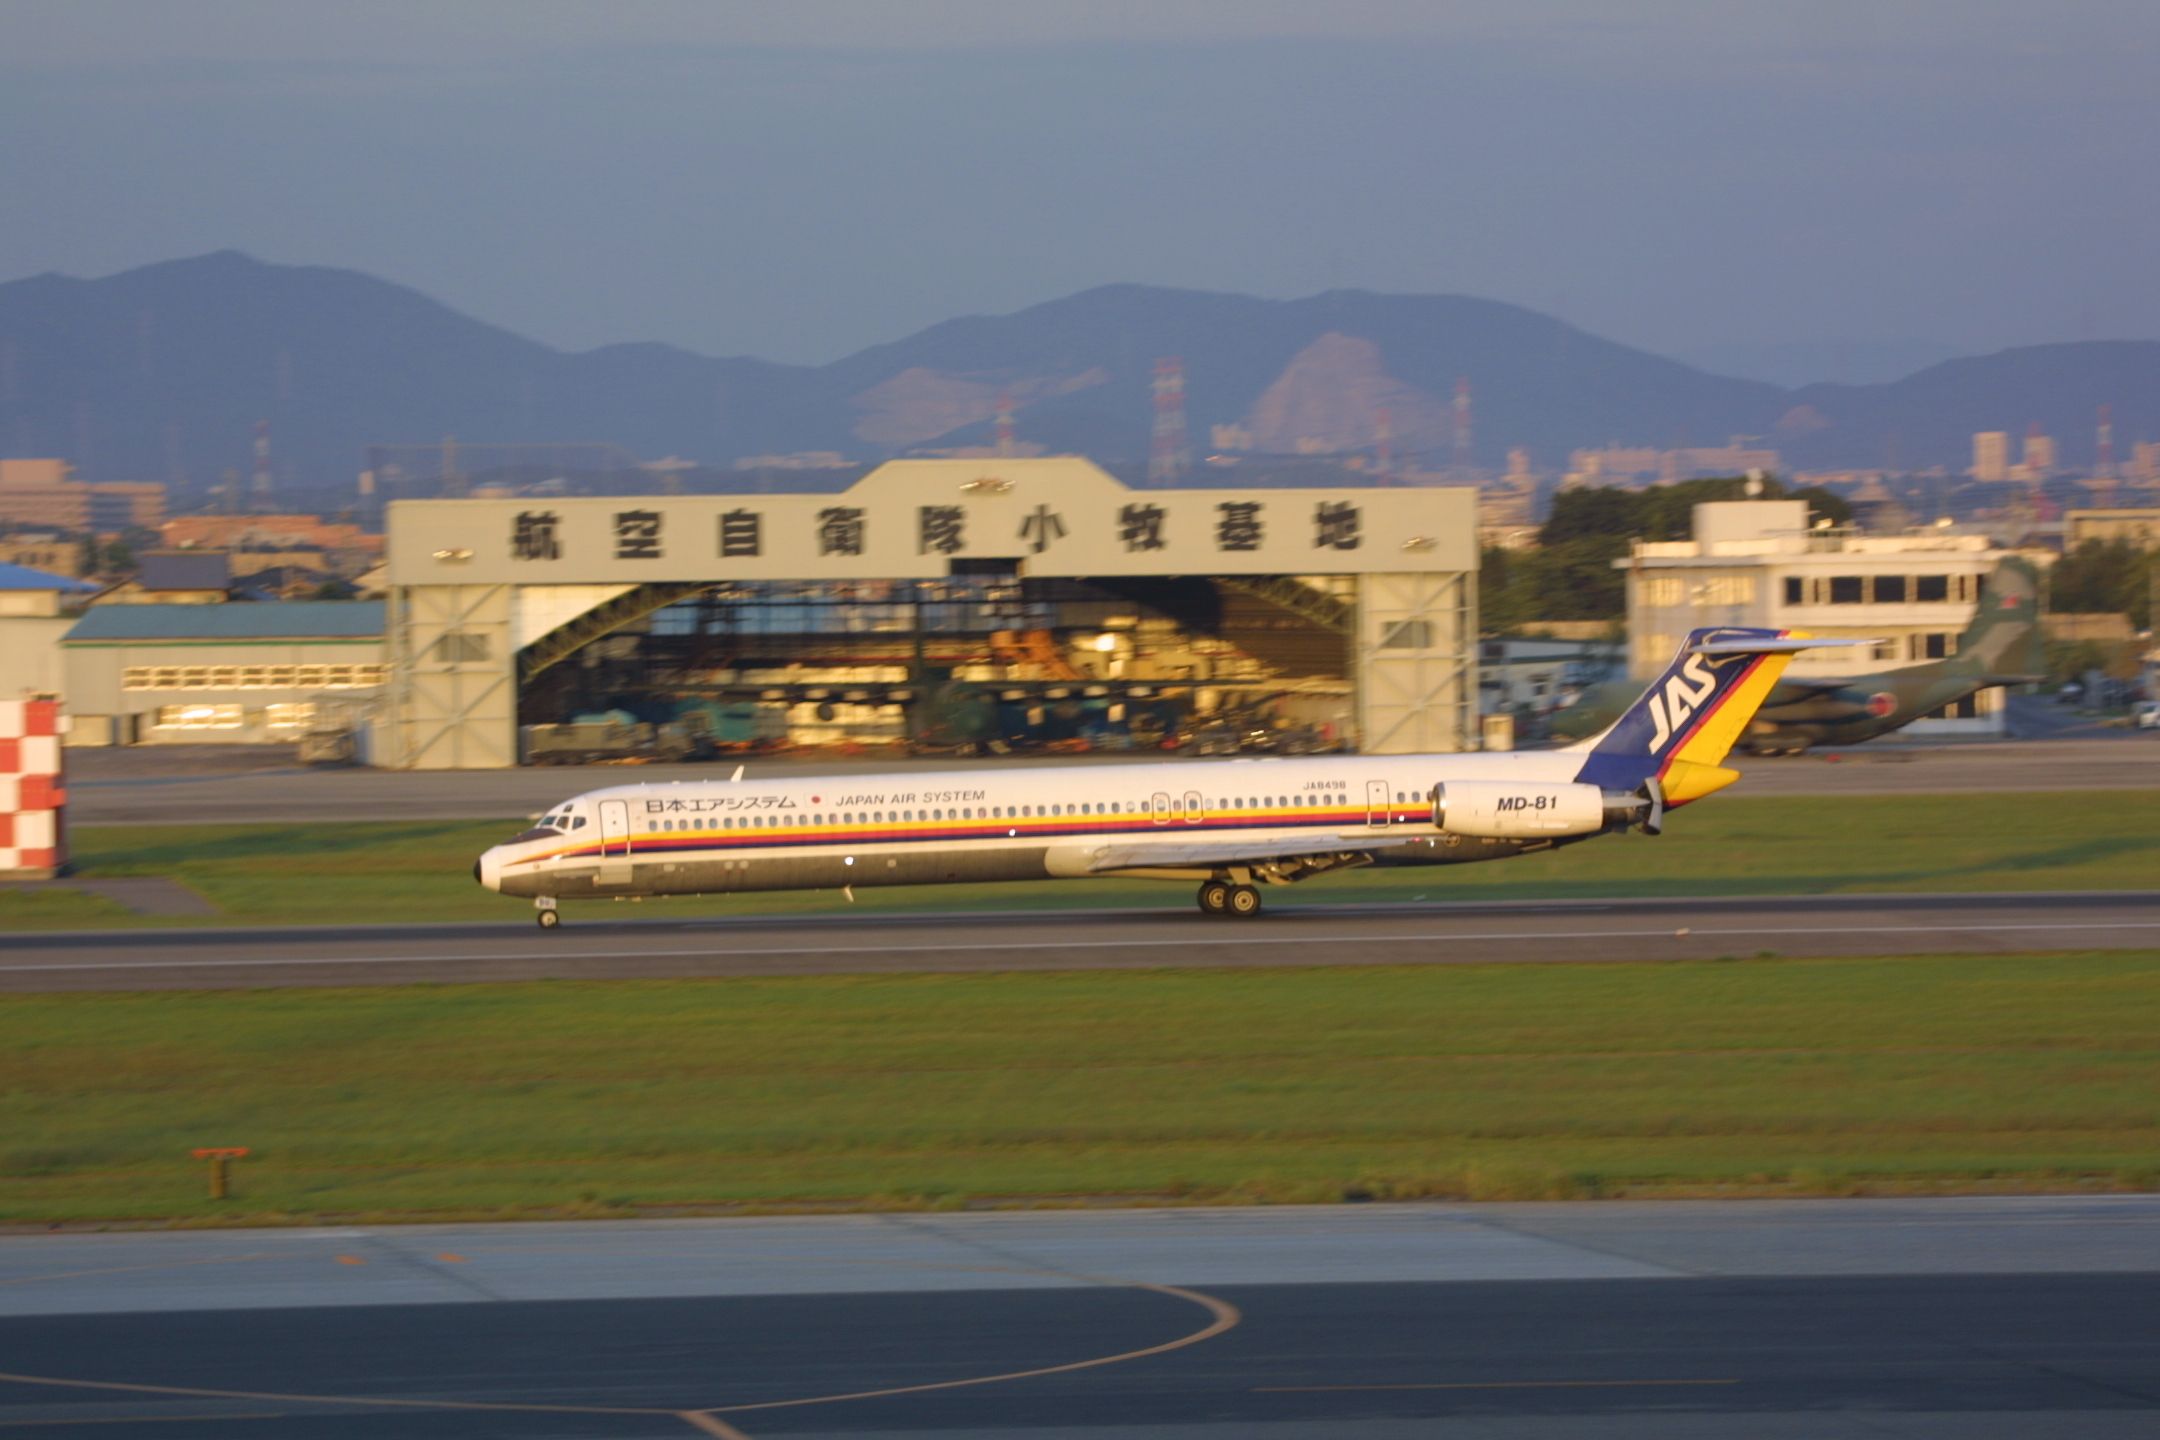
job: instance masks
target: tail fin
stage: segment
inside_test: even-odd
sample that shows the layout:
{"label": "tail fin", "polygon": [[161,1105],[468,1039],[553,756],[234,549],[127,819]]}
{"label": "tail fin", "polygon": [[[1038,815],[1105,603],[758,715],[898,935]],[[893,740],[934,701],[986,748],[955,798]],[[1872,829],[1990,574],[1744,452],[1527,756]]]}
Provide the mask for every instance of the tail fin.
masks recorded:
{"label": "tail fin", "polygon": [[1815,645],[1870,643],[1866,641],[1814,640],[1779,630],[1729,627],[1691,631],[1671,663],[1613,725],[1599,736],[1568,748],[1586,755],[1576,780],[1609,789],[1657,794],[1669,805],[1683,804],[1729,785],[1739,774],[1720,765],[1777,682],[1795,652]]}
{"label": "tail fin", "polygon": [[2047,671],[2039,612],[2039,578],[2032,563],[2024,559],[2011,556],[2000,561],[1983,583],[1981,595],[1970,624],[1958,638],[1954,659],[1959,669],[2008,681],[2020,678],[2039,680]]}

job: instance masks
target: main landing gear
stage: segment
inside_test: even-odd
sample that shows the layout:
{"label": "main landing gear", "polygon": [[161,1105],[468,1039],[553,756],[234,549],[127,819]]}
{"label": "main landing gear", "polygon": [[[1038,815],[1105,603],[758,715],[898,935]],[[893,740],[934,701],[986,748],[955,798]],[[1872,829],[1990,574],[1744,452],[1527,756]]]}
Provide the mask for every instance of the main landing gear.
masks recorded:
{"label": "main landing gear", "polygon": [[1197,897],[1198,906],[1202,913],[1214,917],[1228,916],[1249,919],[1262,911],[1262,898],[1258,889],[1250,884],[1234,884],[1219,880],[1209,880],[1200,885]]}
{"label": "main landing gear", "polygon": [[541,928],[550,930],[559,927],[561,921],[554,897],[550,896],[536,897],[535,904],[538,912],[536,918],[538,924]]}

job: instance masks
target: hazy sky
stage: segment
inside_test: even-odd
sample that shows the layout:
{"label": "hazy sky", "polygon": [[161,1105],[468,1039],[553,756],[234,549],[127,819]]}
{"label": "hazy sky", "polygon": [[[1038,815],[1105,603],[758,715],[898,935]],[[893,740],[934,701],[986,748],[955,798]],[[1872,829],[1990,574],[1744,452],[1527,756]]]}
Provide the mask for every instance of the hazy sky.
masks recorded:
{"label": "hazy sky", "polygon": [[1911,0],[1681,3],[1677,0],[1084,0],[836,0],[384,3],[235,0],[0,0],[0,280],[52,269],[85,276],[229,246],[275,261],[350,266],[414,286],[464,311],[568,348],[655,338],[709,352],[821,361],[960,313],[1010,310],[1096,284],[1129,280],[1292,297],[1332,287],[1473,294],[1520,302],[1649,349],[1735,363],[1785,345],[1960,351],[2055,339],[2160,336],[2160,199],[2151,156],[2160,125],[2160,8],[2146,0]]}

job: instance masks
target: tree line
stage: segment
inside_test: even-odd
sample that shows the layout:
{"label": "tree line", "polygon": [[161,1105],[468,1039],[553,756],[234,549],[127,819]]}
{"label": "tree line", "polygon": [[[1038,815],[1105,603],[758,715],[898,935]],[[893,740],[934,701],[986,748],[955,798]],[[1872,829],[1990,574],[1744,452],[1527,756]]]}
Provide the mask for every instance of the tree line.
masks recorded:
{"label": "tree line", "polygon": [[2151,604],[2156,581],[2153,570],[2160,565],[2160,550],[2147,550],[2121,538],[2109,541],[2087,540],[2067,552],[2049,573],[2049,611],[2059,614],[2126,614],[2134,629],[2147,630],[2153,625]]}
{"label": "tree line", "polygon": [[[1747,478],[1720,476],[1643,489],[1585,488],[1557,493],[1534,551],[1487,547],[1481,551],[1480,584],[1481,625],[1486,631],[1505,631],[1527,622],[1551,620],[1622,620],[1626,612],[1625,572],[1612,563],[1628,556],[1631,540],[1664,541],[1691,539],[1693,506],[1704,502],[1747,498]],[[1774,478],[1763,479],[1759,498],[1806,500],[1811,524],[1825,519],[1839,525],[1850,523],[1851,509],[1843,499],[1819,487],[1789,489]]]}

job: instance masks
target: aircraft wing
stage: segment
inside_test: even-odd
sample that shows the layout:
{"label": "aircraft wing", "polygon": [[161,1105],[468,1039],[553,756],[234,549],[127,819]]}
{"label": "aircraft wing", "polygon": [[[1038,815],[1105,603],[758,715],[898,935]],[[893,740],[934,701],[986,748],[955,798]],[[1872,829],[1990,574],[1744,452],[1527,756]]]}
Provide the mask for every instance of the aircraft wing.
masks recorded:
{"label": "aircraft wing", "polygon": [[1087,868],[1090,873],[1103,874],[1132,869],[1255,864],[1317,856],[1371,851],[1411,844],[1414,837],[1324,835],[1289,837],[1184,842],[1166,841],[1148,844],[1109,844],[1089,849]]}
{"label": "aircraft wing", "polygon": [[1860,683],[1848,677],[1826,677],[1818,680],[1812,679],[1795,680],[1788,678],[1780,680],[1764,703],[1765,709],[1821,697]]}

